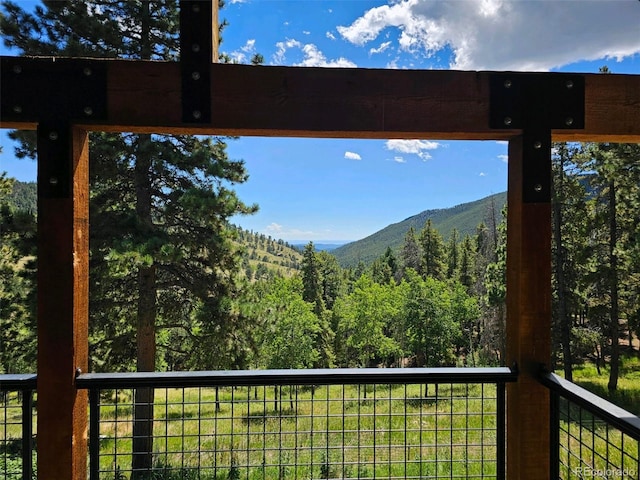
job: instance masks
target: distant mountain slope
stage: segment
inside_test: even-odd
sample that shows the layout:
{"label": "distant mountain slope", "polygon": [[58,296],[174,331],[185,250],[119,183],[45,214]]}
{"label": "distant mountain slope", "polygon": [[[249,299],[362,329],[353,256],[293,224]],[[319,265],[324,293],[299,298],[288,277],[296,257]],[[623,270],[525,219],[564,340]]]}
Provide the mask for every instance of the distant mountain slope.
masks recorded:
{"label": "distant mountain slope", "polygon": [[386,252],[387,247],[391,247],[395,252],[400,250],[406,233],[412,225],[418,234],[428,219],[431,219],[433,225],[446,240],[455,227],[462,237],[466,234],[474,234],[478,224],[484,221],[493,204],[498,216],[506,202],[507,194],[503,192],[473,202],[461,204],[454,207],[443,209],[427,210],[397,223],[392,224],[365,238],[342,246],[331,252],[343,267],[355,266],[360,260],[367,265]]}

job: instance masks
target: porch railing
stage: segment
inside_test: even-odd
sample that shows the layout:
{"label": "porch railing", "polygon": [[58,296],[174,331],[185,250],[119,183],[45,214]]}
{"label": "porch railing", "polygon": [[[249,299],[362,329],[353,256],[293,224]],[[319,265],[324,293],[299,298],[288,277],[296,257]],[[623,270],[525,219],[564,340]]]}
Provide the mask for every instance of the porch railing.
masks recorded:
{"label": "porch railing", "polygon": [[544,373],[540,379],[550,389],[551,395],[552,469],[551,478],[566,480],[582,479],[637,480],[640,476],[640,418],[627,411],[552,373]]}
{"label": "porch railing", "polygon": [[36,386],[36,375],[30,374],[16,374],[14,375],[0,375],[0,478],[8,480],[31,480],[34,475],[33,471],[35,450],[33,446],[34,437],[33,433],[34,393]]}
{"label": "porch railing", "polygon": [[[377,478],[394,479],[427,478],[503,479],[505,470],[505,382],[516,381],[516,373],[507,368],[439,369],[351,369],[105,374],[86,374],[78,376],[77,385],[90,390],[90,478],[241,479]],[[152,438],[152,452],[135,452],[148,457],[143,471],[134,471],[133,453],[136,408],[135,389],[153,390],[153,424],[147,431]]]}

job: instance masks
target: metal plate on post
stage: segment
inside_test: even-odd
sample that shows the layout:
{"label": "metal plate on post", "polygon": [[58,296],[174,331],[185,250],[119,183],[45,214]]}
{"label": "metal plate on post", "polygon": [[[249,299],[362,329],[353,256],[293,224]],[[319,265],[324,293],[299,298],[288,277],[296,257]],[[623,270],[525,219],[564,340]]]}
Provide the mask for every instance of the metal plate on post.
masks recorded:
{"label": "metal plate on post", "polygon": [[492,75],[490,79],[491,104],[489,124],[492,129],[521,129],[523,133],[523,155],[522,202],[527,203],[549,203],[551,199],[551,129],[584,129],[585,108],[584,103],[585,84],[583,76],[570,74],[533,74],[501,73]]}
{"label": "metal plate on post", "polygon": [[551,139],[550,130],[546,129],[539,130],[531,129],[525,129],[523,136],[523,186],[522,197],[523,203],[549,203],[551,200]]}
{"label": "metal plate on post", "polygon": [[211,80],[210,75],[212,60],[213,44],[212,5],[210,0],[180,0],[180,57],[182,88],[182,118],[185,123],[209,123],[211,119]]}
{"label": "metal plate on post", "polygon": [[1,57],[1,83],[3,92],[0,108],[0,114],[5,121],[16,121],[37,122],[43,120],[61,119],[82,121],[103,120],[107,118],[107,69],[106,62],[97,60],[46,58]]}
{"label": "metal plate on post", "polygon": [[38,125],[37,136],[38,168],[38,198],[69,198],[71,194],[72,169],[71,148],[71,133],[70,124],[63,122],[42,122]]}
{"label": "metal plate on post", "polygon": [[491,128],[504,129],[546,128],[551,129],[584,129],[585,105],[585,85],[584,76],[577,74],[541,74],[519,73],[501,73],[490,75],[490,113],[489,124]]}

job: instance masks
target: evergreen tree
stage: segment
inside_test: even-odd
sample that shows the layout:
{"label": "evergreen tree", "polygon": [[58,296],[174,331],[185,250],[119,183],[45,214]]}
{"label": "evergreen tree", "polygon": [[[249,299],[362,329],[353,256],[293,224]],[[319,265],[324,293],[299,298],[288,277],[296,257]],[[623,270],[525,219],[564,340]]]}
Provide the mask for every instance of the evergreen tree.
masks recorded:
{"label": "evergreen tree", "polygon": [[36,312],[36,269],[36,224],[33,212],[21,210],[10,204],[8,199],[14,188],[15,180],[7,177],[3,172],[0,176],[0,373],[22,373],[35,371],[37,345],[35,324]]}
{"label": "evergreen tree", "polygon": [[445,279],[445,263],[444,246],[442,238],[438,231],[432,225],[431,219],[428,219],[424,227],[420,233],[420,244],[422,248],[422,260],[420,272],[426,277],[430,277],[439,280]]}
{"label": "evergreen tree", "polygon": [[465,235],[460,250],[460,265],[458,278],[461,284],[465,286],[468,293],[471,293],[475,282],[475,276],[474,272],[475,266],[475,251],[471,237],[469,235]]}
{"label": "evergreen tree", "polygon": [[457,276],[460,265],[460,254],[458,240],[458,232],[456,228],[454,228],[451,233],[451,235],[446,249],[447,251],[447,272],[446,274],[447,278],[453,279]]}
{"label": "evergreen tree", "polygon": [[410,227],[405,236],[401,252],[401,256],[403,272],[409,269],[413,269],[414,271],[419,272],[421,268],[421,259],[422,255],[414,227]]}
{"label": "evergreen tree", "polygon": [[303,254],[302,269],[303,293],[303,299],[308,302],[314,304],[314,311],[317,316],[321,317],[326,308],[323,299],[323,295],[321,271],[320,266],[313,242],[309,242],[305,247]]}
{"label": "evergreen tree", "polygon": [[[226,221],[233,215],[253,212],[255,208],[244,205],[226,185],[242,182],[248,177],[241,162],[227,159],[224,140],[182,136],[96,134],[91,137],[90,155],[91,159],[91,308],[92,368],[114,367],[112,363],[100,364],[110,351],[120,350],[119,362],[134,348],[129,339],[135,330],[136,369],[153,372],[157,365],[156,341],[159,328],[178,327],[191,334],[198,332],[206,339],[239,329],[230,301],[236,288],[233,279],[238,267],[238,259]],[[178,9],[176,0],[123,2],[104,0],[83,2],[65,1],[45,1],[31,13],[8,1],[3,2],[5,13],[0,20],[5,46],[15,48],[25,55],[43,55],[174,60],[179,56]],[[136,393],[133,470],[148,471],[152,465],[150,439],[153,398],[152,389],[138,389]],[[33,144],[26,143],[18,150],[21,155],[29,154]],[[15,133],[14,138],[27,138],[23,133]],[[225,359],[226,355],[208,357]]]}
{"label": "evergreen tree", "polygon": [[553,294],[553,318],[555,345],[560,345],[562,355],[565,378],[572,380],[573,351],[572,353],[573,319],[583,307],[578,288],[578,279],[585,252],[585,241],[588,237],[587,224],[586,194],[583,184],[583,177],[573,160],[579,153],[581,147],[565,144],[555,144],[553,158],[552,209],[553,227],[552,236]]}
{"label": "evergreen tree", "polygon": [[383,284],[387,284],[391,281],[396,281],[398,277],[398,266],[396,258],[390,247],[388,247],[382,256],[375,260],[372,266],[372,278],[378,283]]}

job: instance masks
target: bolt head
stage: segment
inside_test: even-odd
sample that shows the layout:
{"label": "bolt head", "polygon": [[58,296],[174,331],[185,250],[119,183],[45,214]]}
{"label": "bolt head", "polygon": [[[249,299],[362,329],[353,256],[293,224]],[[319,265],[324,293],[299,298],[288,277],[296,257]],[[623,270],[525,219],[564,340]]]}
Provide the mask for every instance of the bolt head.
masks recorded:
{"label": "bolt head", "polygon": [[14,113],[19,114],[23,113],[22,112],[22,107],[19,105],[14,105],[12,109]]}
{"label": "bolt head", "polygon": [[540,193],[543,189],[542,185],[540,184],[535,184],[534,186],[534,190],[536,193]]}
{"label": "bolt head", "polygon": [[196,13],[199,13],[200,11],[200,5],[196,3],[195,2],[192,6],[192,11]]}
{"label": "bolt head", "polygon": [[83,70],[83,74],[86,76],[91,76],[92,74],[92,69],[89,67],[85,67]]}
{"label": "bolt head", "polygon": [[83,112],[86,114],[84,115],[91,116],[93,113],[93,111],[91,106],[85,106],[83,110]]}
{"label": "bolt head", "polygon": [[572,89],[574,85],[574,82],[571,80],[567,80],[565,84],[566,88],[568,89]]}
{"label": "bolt head", "polygon": [[192,44],[192,51],[196,53],[200,51],[200,45],[198,44]]}
{"label": "bolt head", "polygon": [[192,79],[196,81],[200,79],[201,77],[200,73],[196,71],[193,71],[191,75]]}
{"label": "bolt head", "polygon": [[56,177],[51,177],[49,180],[50,185],[55,186],[58,184],[58,178]]}
{"label": "bolt head", "polygon": [[58,134],[59,133],[55,131],[51,131],[48,136],[48,137],[51,141],[55,141],[59,138]]}
{"label": "bolt head", "polygon": [[510,117],[505,117],[503,121],[504,123],[504,125],[509,126],[512,124],[512,118]]}
{"label": "bolt head", "polygon": [[574,121],[575,120],[571,117],[567,117],[565,120],[565,124],[566,126],[570,126],[573,125]]}
{"label": "bolt head", "polygon": [[12,71],[16,74],[18,74],[22,73],[22,67],[19,65],[15,65],[12,67]]}
{"label": "bolt head", "polygon": [[194,110],[192,113],[194,119],[196,119],[196,120],[201,118],[201,112],[198,110]]}
{"label": "bolt head", "polygon": [[535,148],[533,149],[541,149],[542,145],[542,142],[538,140],[539,141],[534,141],[533,147]]}
{"label": "bolt head", "polygon": [[506,79],[503,84],[505,88],[510,89],[512,85],[512,83],[511,79]]}

